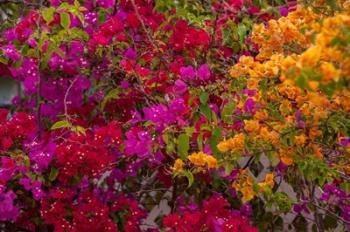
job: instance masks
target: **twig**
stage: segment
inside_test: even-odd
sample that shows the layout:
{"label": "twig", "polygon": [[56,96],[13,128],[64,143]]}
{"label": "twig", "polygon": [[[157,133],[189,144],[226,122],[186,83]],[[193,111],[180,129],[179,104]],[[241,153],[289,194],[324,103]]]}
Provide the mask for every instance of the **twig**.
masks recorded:
{"label": "twig", "polygon": [[322,207],[317,204],[316,204],[312,202],[310,202],[312,205],[319,209],[326,211],[329,215],[338,220],[344,223],[345,224],[350,224],[350,221],[345,220],[337,215],[333,212],[328,209]]}
{"label": "twig", "polygon": [[136,5],[134,0],[131,0],[132,5],[134,9],[136,15],[141,24],[142,28],[146,34],[147,37],[152,46],[158,51],[159,51],[158,47],[156,45],[150,35],[145,25],[143,20],[142,19],[141,15],[139,13],[137,5]]}
{"label": "twig", "polygon": [[169,203],[170,209],[171,207],[171,212],[174,212],[175,208],[175,204],[177,196],[177,180],[176,177],[173,181],[173,187],[171,201]]}
{"label": "twig", "polygon": [[[39,50],[38,69],[38,78],[37,87],[36,104],[37,122],[39,129],[39,131],[38,135],[40,139],[42,129],[41,120],[41,100],[42,82],[41,78],[42,78],[40,71],[41,71],[41,62],[42,56],[41,47]],[[41,23],[40,16],[36,22],[38,30],[38,34],[39,40],[41,40],[42,32],[41,27]],[[40,2],[40,6],[41,8],[43,4],[43,0],[41,0]]]}
{"label": "twig", "polygon": [[0,4],[5,4],[9,3],[18,4],[22,4],[26,6],[31,6],[37,8],[41,8],[43,5],[43,1],[40,1],[40,3],[24,2],[26,1],[18,0],[0,0]]}
{"label": "twig", "polygon": [[63,104],[64,102],[64,109],[65,115],[68,121],[70,120],[70,116],[68,114],[67,101],[68,95],[70,91],[77,79],[74,79],[71,83],[67,90],[65,94]]}

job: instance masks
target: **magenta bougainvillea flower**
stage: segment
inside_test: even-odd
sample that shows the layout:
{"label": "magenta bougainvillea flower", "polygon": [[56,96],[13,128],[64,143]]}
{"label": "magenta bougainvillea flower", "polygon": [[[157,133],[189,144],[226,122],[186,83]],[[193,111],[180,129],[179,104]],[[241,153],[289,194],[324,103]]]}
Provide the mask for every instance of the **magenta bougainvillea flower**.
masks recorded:
{"label": "magenta bougainvillea flower", "polygon": [[11,221],[11,222],[15,221],[20,212],[18,207],[15,205],[14,204],[15,198],[16,200],[16,195],[12,190],[6,191],[6,187],[2,185],[0,185],[0,221]]}

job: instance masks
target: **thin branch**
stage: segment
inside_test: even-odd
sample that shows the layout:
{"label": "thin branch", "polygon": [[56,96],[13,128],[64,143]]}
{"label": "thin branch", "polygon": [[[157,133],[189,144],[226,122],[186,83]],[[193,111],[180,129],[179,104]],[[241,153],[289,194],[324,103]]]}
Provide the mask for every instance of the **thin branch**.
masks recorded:
{"label": "thin branch", "polygon": [[5,4],[9,3],[16,4],[23,4],[23,5],[37,8],[41,8],[44,4],[43,5],[43,1],[40,1],[39,3],[27,2],[23,1],[25,0],[0,0],[0,4]]}
{"label": "thin branch", "polygon": [[69,122],[70,119],[70,115],[69,117],[68,112],[67,101],[68,95],[71,89],[75,83],[77,79],[74,79],[71,83],[67,90],[65,94],[63,104],[64,102],[64,112],[66,117]]}
{"label": "thin branch", "polygon": [[333,212],[330,210],[326,208],[324,208],[320,206],[319,205],[312,202],[310,202],[312,205],[319,209],[326,211],[329,215],[338,220],[344,223],[345,224],[350,224],[350,221],[345,220],[337,215]]}
{"label": "thin branch", "polygon": [[143,30],[144,30],[145,33],[149,41],[154,48],[158,51],[159,51],[158,47],[156,45],[153,40],[148,31],[140,14],[139,15],[138,7],[135,3],[135,1],[133,0],[131,0],[132,5],[134,9],[136,16],[140,22]]}
{"label": "thin branch", "polygon": [[[37,123],[39,127],[39,131],[38,135],[40,139],[42,129],[41,116],[41,103],[42,81],[41,68],[42,52],[40,48],[39,51],[39,57],[38,71],[38,77],[37,88],[36,103]],[[41,26],[41,21],[39,17],[36,23],[37,24],[39,41],[41,40],[42,33]],[[40,7],[44,6],[43,5],[43,0],[40,0]]]}

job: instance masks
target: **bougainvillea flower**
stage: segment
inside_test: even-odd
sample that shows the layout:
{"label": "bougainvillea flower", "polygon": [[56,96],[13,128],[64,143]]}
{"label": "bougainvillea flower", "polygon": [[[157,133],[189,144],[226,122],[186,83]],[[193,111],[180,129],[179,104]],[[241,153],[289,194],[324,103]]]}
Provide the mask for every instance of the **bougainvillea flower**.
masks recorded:
{"label": "bougainvillea flower", "polygon": [[198,78],[201,80],[208,80],[210,76],[210,71],[207,65],[205,64],[204,64],[200,66],[197,72]]}
{"label": "bougainvillea flower", "polygon": [[180,70],[180,74],[181,76],[184,80],[189,79],[194,79],[196,75],[196,73],[194,69],[192,68],[194,67],[188,66],[186,67],[181,67]]}
{"label": "bougainvillea flower", "polygon": [[16,194],[11,190],[10,191],[6,191],[6,187],[4,185],[0,185],[0,221],[15,221],[15,220],[20,212],[18,207],[14,205],[14,202],[16,198]]}

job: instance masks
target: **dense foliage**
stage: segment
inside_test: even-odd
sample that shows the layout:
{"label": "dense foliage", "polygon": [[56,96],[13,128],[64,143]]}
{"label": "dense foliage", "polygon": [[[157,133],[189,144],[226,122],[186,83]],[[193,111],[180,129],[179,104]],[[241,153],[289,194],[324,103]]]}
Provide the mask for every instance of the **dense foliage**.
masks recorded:
{"label": "dense foliage", "polygon": [[69,0],[7,1],[0,9],[7,22],[1,25],[0,56],[0,76],[10,77],[21,83],[23,94],[14,98],[10,109],[0,109],[0,227],[6,231],[102,232],[107,231],[212,231],[216,232],[295,231],[349,231],[350,224],[350,1],[300,1],[296,2],[240,0]]}

